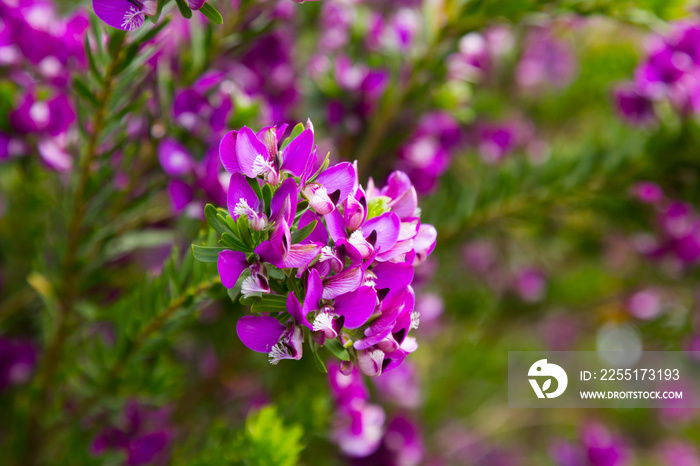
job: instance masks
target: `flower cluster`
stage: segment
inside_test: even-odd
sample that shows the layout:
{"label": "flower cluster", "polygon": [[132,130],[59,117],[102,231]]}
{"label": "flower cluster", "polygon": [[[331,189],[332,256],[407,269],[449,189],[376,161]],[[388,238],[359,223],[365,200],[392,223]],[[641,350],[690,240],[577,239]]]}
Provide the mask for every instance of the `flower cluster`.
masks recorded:
{"label": "flower cluster", "polygon": [[228,213],[208,206],[205,213],[211,226],[221,234],[217,263],[223,285],[229,288],[240,287],[243,302],[252,306],[253,315],[239,318],[237,332],[242,342],[252,350],[269,354],[270,363],[276,364],[283,359],[301,359],[304,340],[316,355],[319,348],[324,347],[341,360],[342,370],[347,374],[356,366],[367,375],[376,376],[399,365],[418,346],[408,332],[418,326],[418,314],[414,312],[415,296],[411,286],[415,266],[425,260],[435,247],[437,232],[431,225],[421,224],[416,192],[407,175],[401,172],[391,173],[386,186],[379,189],[370,178],[366,189],[359,184],[355,165],[346,161],[329,167],[328,157],[319,160],[316,154],[313,127],[309,121],[306,127],[297,124],[288,138],[284,138],[288,125],[266,127],[256,133],[246,127],[229,133],[221,140],[220,155],[225,169],[231,174],[228,192]]}
{"label": "flower cluster", "polygon": [[44,161],[50,168],[60,171],[68,171],[72,165],[72,159],[66,150],[76,116],[68,87],[72,73],[85,69],[87,63],[83,45],[83,41],[88,22],[85,12],[80,10],[65,19],[59,16],[52,3],[34,0],[27,0],[18,2],[0,2],[0,66],[7,66],[7,72],[3,77],[3,83],[12,88],[16,88],[7,117],[9,132],[0,132],[0,160],[16,157],[38,152]]}
{"label": "flower cluster", "polygon": [[668,36],[656,35],[650,40],[647,57],[636,69],[634,81],[620,85],[614,91],[615,100],[619,111],[624,118],[632,123],[641,125],[653,123],[656,118],[654,103],[662,101],[669,101],[677,111],[684,115],[700,112],[700,24],[696,22],[682,22],[674,25]]}
{"label": "flower cluster", "polygon": [[640,236],[635,242],[636,249],[653,259],[671,258],[673,264],[680,267],[696,264],[700,259],[700,216],[692,205],[688,203],[666,198],[660,186],[650,182],[641,182],[634,186],[632,190],[634,196],[641,201],[651,205],[656,209],[657,237]]}
{"label": "flower cluster", "polygon": [[150,409],[132,400],[124,408],[123,417],[117,425],[112,425],[105,428],[92,440],[91,453],[96,456],[101,455],[111,450],[123,451],[126,456],[125,464],[129,466],[152,464],[167,464],[169,459],[169,450],[175,435],[175,431],[170,425],[170,408]]}

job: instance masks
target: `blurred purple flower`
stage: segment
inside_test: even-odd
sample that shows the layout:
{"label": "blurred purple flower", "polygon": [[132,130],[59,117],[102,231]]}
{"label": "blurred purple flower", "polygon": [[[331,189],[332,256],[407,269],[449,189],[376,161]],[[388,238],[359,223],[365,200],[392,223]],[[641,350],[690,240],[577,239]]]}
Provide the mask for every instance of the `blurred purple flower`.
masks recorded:
{"label": "blurred purple flower", "polygon": [[30,379],[37,360],[38,352],[36,347],[33,342],[23,339],[14,339],[0,336],[0,391],[10,386],[26,383]]}
{"label": "blurred purple flower", "polygon": [[695,445],[678,440],[667,440],[657,447],[657,455],[660,461],[667,466],[700,466],[700,457],[696,448]]}
{"label": "blurred purple flower", "polygon": [[559,88],[569,85],[575,76],[577,68],[576,60],[568,44],[556,37],[551,27],[537,27],[530,32],[525,40],[526,46],[516,70],[516,79],[519,85],[525,90]]}
{"label": "blurred purple flower", "polygon": [[174,439],[175,431],[170,425],[170,409],[166,407],[154,410],[132,401],[126,405],[122,414],[122,418],[118,425],[105,428],[92,440],[91,453],[96,456],[103,454],[107,450],[122,450],[127,456],[126,465],[135,466],[150,464],[167,464],[169,455],[169,449]]}
{"label": "blurred purple flower", "polygon": [[651,289],[644,289],[634,293],[627,299],[627,308],[630,313],[637,318],[647,320],[652,319],[658,316],[662,309],[661,295],[657,290]]}
{"label": "blurred purple flower", "polygon": [[461,139],[461,134],[459,126],[452,116],[445,112],[433,112],[422,117],[415,131],[407,143],[399,149],[399,167],[409,175],[417,191],[421,193],[427,193],[435,189],[438,179],[449,167],[451,152],[459,143]]}
{"label": "blurred purple flower", "polygon": [[516,275],[514,280],[513,287],[518,296],[524,301],[529,302],[536,302],[542,300],[546,291],[546,279],[544,273],[539,269],[532,267],[528,267],[519,271]]}
{"label": "blurred purple flower", "polygon": [[419,407],[421,403],[421,394],[418,376],[414,367],[410,361],[405,361],[402,365],[393,370],[372,379],[373,384],[376,386],[382,398],[400,407],[408,409],[415,409]]}
{"label": "blurred purple flower", "polygon": [[643,181],[635,184],[632,188],[633,195],[640,201],[651,204],[656,204],[663,200],[664,196],[662,188],[656,183],[647,181]]}
{"label": "blurred purple flower", "polygon": [[656,116],[652,99],[644,93],[633,83],[628,83],[616,87],[613,91],[613,95],[617,109],[621,116],[631,123],[636,125],[645,126],[655,122]]}
{"label": "blurred purple flower", "polygon": [[628,452],[622,440],[610,432],[603,426],[597,423],[588,423],[583,429],[581,434],[582,442],[586,451],[591,466],[621,466],[627,464]]}

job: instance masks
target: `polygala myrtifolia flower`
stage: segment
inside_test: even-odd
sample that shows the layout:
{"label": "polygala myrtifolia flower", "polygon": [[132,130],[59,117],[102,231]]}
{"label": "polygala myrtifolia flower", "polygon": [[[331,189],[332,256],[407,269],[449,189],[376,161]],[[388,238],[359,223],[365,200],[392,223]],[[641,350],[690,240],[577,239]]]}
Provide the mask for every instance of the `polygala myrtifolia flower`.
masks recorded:
{"label": "polygala myrtifolia flower", "polygon": [[391,173],[387,186],[378,189],[371,178],[366,189],[359,185],[355,165],[345,161],[329,167],[329,158],[318,160],[311,121],[305,126],[299,123],[285,140],[287,125],[265,127],[256,133],[246,127],[226,134],[220,144],[220,159],[231,176],[228,191],[228,212],[207,205],[205,214],[210,224],[220,235],[220,248],[193,247],[196,258],[216,261],[223,285],[228,288],[240,288],[241,302],[250,305],[253,314],[238,319],[237,333],[243,343],[252,350],[268,354],[272,365],[283,359],[301,359],[305,341],[320,363],[319,348],[324,347],[341,360],[341,369],[349,374],[355,366],[367,375],[376,376],[399,365],[418,345],[408,332],[418,326],[418,315],[414,310],[415,297],[411,285],[415,266],[424,261],[434,248],[437,234],[433,225],[421,224],[416,192],[407,175],[401,172]]}

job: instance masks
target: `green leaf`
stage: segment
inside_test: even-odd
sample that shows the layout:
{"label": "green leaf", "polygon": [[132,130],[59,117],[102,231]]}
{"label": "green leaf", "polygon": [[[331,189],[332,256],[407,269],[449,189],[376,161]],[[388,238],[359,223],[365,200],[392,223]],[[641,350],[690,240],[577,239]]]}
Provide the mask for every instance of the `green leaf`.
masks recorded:
{"label": "green leaf", "polygon": [[279,295],[271,295],[265,294],[261,296],[261,299],[252,304],[251,311],[257,313],[267,313],[265,312],[276,313],[286,311],[286,297]]}
{"label": "green leaf", "polygon": [[327,169],[330,163],[330,152],[328,152],[325,158],[323,163],[315,173],[307,182],[313,182],[321,173]]}
{"label": "green leaf", "polygon": [[262,194],[261,188],[257,178],[246,178],[249,184],[254,191],[257,197],[260,199],[263,197]]}
{"label": "green leaf", "polygon": [[244,252],[249,252],[250,248],[243,243],[240,238],[228,232],[224,232],[221,236],[219,243],[223,246],[239,251]]}
{"label": "green leaf", "polygon": [[194,256],[196,260],[203,262],[217,262],[218,258],[220,252],[227,249],[223,247],[210,247],[192,244],[192,251]]}
{"label": "green leaf", "polygon": [[290,136],[283,141],[281,145],[281,149],[283,149],[294,139],[302,133],[304,129],[304,125],[302,123],[298,123],[294,128]]}
{"label": "green leaf", "polygon": [[239,303],[245,306],[252,306],[256,303],[261,299],[262,295],[261,293],[253,293],[246,296],[241,296],[239,300]]}
{"label": "green leaf", "polygon": [[249,416],[245,424],[244,436],[241,447],[234,449],[241,454],[243,460],[242,464],[265,466],[294,466],[300,464],[300,454],[304,447],[303,441],[304,433],[299,425],[285,426],[275,407],[267,406]]}
{"label": "green leaf", "polygon": [[327,373],[328,371],[317,350],[317,345],[314,341],[310,341],[309,345],[314,356],[314,359],[316,363],[318,369],[323,373]]}
{"label": "green leaf", "polygon": [[[145,34],[139,39],[139,43],[143,44],[151,40],[156,37],[159,32],[169,23],[171,18],[169,17],[164,18],[160,23],[153,27]],[[158,20],[159,12],[155,15],[148,18],[153,20],[155,25]]]}
{"label": "green leaf", "polygon": [[120,73],[126,69],[134,60],[138,55],[140,48],[140,43],[134,42],[127,47],[125,51],[124,56],[115,71],[115,75]]}
{"label": "green leaf", "polygon": [[103,80],[102,75],[99,71],[97,67],[96,61],[93,53],[89,38],[89,34],[85,34],[84,45],[84,49],[86,53],[88,60],[90,70],[93,76],[98,82],[102,83]]}
{"label": "green leaf", "polygon": [[81,79],[77,75],[73,81],[73,87],[82,98],[86,100],[95,107],[99,107],[99,102],[96,96],[88,89],[87,85],[83,83]]}
{"label": "green leaf", "polygon": [[223,19],[222,15],[218,11],[218,10],[208,3],[206,1],[202,6],[199,11],[213,23],[218,25],[223,23]]}
{"label": "green leaf", "polygon": [[270,213],[271,202],[272,196],[273,195],[271,186],[269,184],[265,184],[262,189],[262,193],[265,206],[265,211],[268,218],[271,214]]}
{"label": "green leaf", "polygon": [[221,234],[231,231],[227,223],[220,218],[219,213],[216,207],[211,204],[207,204],[204,210],[206,219],[208,223],[217,233]]}
{"label": "green leaf", "polygon": [[296,244],[302,241],[308,237],[312,233],[318,222],[316,219],[302,228],[298,230],[291,234],[291,240],[292,244]]}
{"label": "green leaf", "polygon": [[326,340],[324,346],[328,350],[339,359],[343,361],[350,361],[350,357],[347,349],[342,346],[338,341],[339,340],[333,339],[335,340]]}
{"label": "green leaf", "polygon": [[192,17],[192,11],[187,5],[184,0],[176,0],[176,3],[181,14],[184,18],[189,19]]}
{"label": "green leaf", "polygon": [[108,44],[107,49],[109,53],[112,58],[116,58],[121,48],[122,43],[124,42],[126,35],[126,31],[120,30],[115,30],[111,35]]}
{"label": "green leaf", "polygon": [[249,222],[246,216],[241,216],[243,217],[239,217],[238,221],[236,222],[239,236],[241,241],[244,245],[245,249],[242,251],[248,252],[253,251],[254,245],[251,234]]}

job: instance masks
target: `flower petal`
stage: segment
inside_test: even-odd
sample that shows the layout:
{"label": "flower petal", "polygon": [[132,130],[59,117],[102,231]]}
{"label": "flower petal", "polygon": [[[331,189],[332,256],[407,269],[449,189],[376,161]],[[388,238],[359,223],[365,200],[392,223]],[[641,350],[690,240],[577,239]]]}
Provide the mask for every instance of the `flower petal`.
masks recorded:
{"label": "flower petal", "polygon": [[359,287],[362,282],[363,276],[363,271],[358,267],[354,268],[348,269],[338,274],[327,279],[324,284],[324,288],[322,297],[325,299],[332,299],[349,292],[353,291]]}
{"label": "flower petal", "polygon": [[345,222],[342,215],[335,209],[330,213],[324,216],[330,234],[335,243],[336,242],[347,237],[346,233],[346,229]]}
{"label": "flower petal", "polygon": [[238,336],[245,346],[254,351],[264,353],[269,353],[274,345],[280,340],[286,329],[278,320],[272,317],[264,316],[244,316],[237,321],[236,329]]}
{"label": "flower petal", "polygon": [[297,325],[303,325],[311,329],[313,328],[306,318],[307,313],[302,308],[294,292],[291,292],[288,296],[286,303],[286,307],[288,312],[292,317]]}
{"label": "flower petal", "polygon": [[376,306],[377,300],[377,295],[373,288],[369,286],[363,286],[352,292],[344,294],[335,298],[334,307],[335,313],[345,317],[344,326],[349,329],[355,329],[365,324],[372,314]]}
{"label": "flower petal", "polygon": [[319,309],[319,303],[323,294],[323,284],[320,276],[317,270],[311,269],[307,282],[307,288],[303,306],[304,315]]}
{"label": "flower petal", "polygon": [[259,210],[260,201],[244,175],[240,173],[235,173],[231,175],[228,189],[227,202],[230,215],[237,220],[240,215],[236,213],[238,207],[243,205],[242,201],[255,212]]}
{"label": "flower petal", "polygon": [[294,139],[289,144],[281,153],[281,169],[290,173],[297,177],[302,176],[311,158],[311,153],[313,146],[313,131],[310,129],[306,129]]}
{"label": "flower petal", "polygon": [[241,171],[247,176],[251,178],[257,177],[259,173],[254,167],[256,166],[256,160],[260,157],[267,162],[268,158],[268,152],[265,144],[260,141],[252,130],[244,126],[239,132],[236,141],[236,153]]}
{"label": "flower petal", "polygon": [[366,221],[362,228],[363,237],[367,238],[371,235],[373,231],[376,231],[376,241],[374,245],[375,250],[382,252],[387,251],[393,247],[398,238],[400,230],[400,221],[398,216],[392,212],[387,212],[379,216],[372,218]]}
{"label": "flower petal", "polygon": [[238,133],[238,131],[229,131],[222,139],[219,146],[219,153],[222,164],[227,172],[232,173],[240,173],[241,169],[238,160],[236,149],[236,144]]}
{"label": "flower petal", "polygon": [[411,264],[383,262],[376,265],[371,271],[376,275],[375,284],[375,289],[379,292],[388,289],[387,294],[381,298],[383,299],[391,298],[399,294],[409,286],[413,279],[414,273],[414,268]]}
{"label": "flower petal", "polygon": [[93,9],[96,15],[105,23],[115,28],[125,30],[134,30],[139,28],[144,23],[144,16],[143,11],[127,0],[93,0]]}
{"label": "flower petal", "polygon": [[328,243],[329,236],[328,232],[322,222],[320,216],[309,210],[308,210],[299,218],[299,229],[301,229],[313,221],[317,221],[316,226],[309,236],[299,244],[306,244],[314,242],[324,244]]}
{"label": "flower petal", "polygon": [[281,266],[285,268],[294,268],[305,269],[308,265],[319,253],[321,249],[321,244],[310,243],[312,244],[299,244],[291,245],[286,256],[282,259]]}
{"label": "flower petal", "polygon": [[238,279],[242,273],[248,266],[246,254],[242,252],[229,250],[220,251],[217,262],[217,266],[221,279],[222,283],[225,287],[230,289],[234,287]]}
{"label": "flower petal", "polygon": [[344,201],[353,190],[357,182],[357,174],[352,164],[348,162],[341,162],[327,169],[319,175],[315,181],[324,186],[329,194],[337,190],[340,190],[340,196],[337,201],[338,204]]}
{"label": "flower petal", "polygon": [[293,178],[288,178],[278,187],[273,196],[271,202],[271,219],[275,219],[282,209],[286,199],[289,199],[289,209],[285,217],[288,224],[292,224],[296,213],[298,199],[299,195],[296,183]]}

